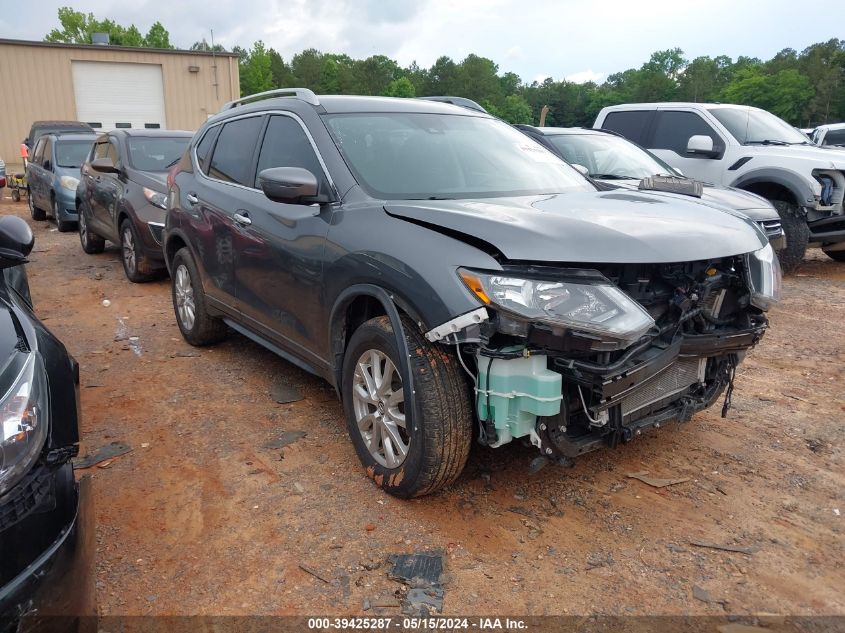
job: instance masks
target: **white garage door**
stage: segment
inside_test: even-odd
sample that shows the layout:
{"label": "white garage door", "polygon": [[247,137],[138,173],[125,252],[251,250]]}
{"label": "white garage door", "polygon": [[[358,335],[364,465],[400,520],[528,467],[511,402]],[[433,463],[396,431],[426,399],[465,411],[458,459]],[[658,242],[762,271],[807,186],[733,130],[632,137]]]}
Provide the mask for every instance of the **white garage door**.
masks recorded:
{"label": "white garage door", "polygon": [[125,128],[166,127],[162,70],[160,65],[128,63],[73,61],[72,66],[74,88],[78,119],[102,130]]}

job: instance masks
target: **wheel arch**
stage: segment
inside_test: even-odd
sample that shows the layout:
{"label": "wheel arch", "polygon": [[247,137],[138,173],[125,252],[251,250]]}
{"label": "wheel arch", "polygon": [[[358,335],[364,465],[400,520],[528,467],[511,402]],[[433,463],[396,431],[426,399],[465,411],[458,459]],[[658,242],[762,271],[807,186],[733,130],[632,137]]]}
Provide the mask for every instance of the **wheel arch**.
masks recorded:
{"label": "wheel arch", "polygon": [[189,240],[180,230],[173,230],[167,233],[163,247],[165,263],[169,274],[172,274],[171,265],[173,259],[178,251],[184,247],[188,248],[197,264],[198,268],[201,264],[198,260]]}
{"label": "wheel arch", "polygon": [[769,200],[778,200],[790,203],[800,207],[813,206],[815,202],[815,195],[811,186],[808,182],[796,173],[782,169],[765,168],[750,171],[737,178],[730,186],[760,195]]}

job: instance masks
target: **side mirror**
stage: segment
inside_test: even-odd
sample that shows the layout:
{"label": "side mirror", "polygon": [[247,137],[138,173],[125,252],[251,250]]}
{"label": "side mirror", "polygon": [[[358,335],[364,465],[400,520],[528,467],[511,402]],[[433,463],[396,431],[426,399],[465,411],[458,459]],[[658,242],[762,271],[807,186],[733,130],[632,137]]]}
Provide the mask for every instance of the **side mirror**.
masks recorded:
{"label": "side mirror", "polygon": [[263,170],[258,175],[258,184],[269,199],[280,203],[309,205],[315,203],[321,203],[329,201],[326,196],[319,196],[319,186],[316,176],[308,170],[295,167],[278,167]]}
{"label": "side mirror", "polygon": [[586,177],[589,177],[589,170],[583,165],[576,163],[571,163],[571,166],[582,175]]}
{"label": "side mirror", "polygon": [[8,268],[24,263],[31,252],[34,244],[34,236],[28,224],[18,216],[5,216],[0,219],[0,268]]}
{"label": "side mirror", "polygon": [[718,154],[714,149],[713,139],[709,136],[705,135],[695,135],[689,139],[687,147],[687,153],[707,157],[714,157]]}
{"label": "side mirror", "polygon": [[93,160],[90,164],[92,169],[99,172],[104,173],[119,173],[119,171],[113,162],[111,158],[104,157]]}

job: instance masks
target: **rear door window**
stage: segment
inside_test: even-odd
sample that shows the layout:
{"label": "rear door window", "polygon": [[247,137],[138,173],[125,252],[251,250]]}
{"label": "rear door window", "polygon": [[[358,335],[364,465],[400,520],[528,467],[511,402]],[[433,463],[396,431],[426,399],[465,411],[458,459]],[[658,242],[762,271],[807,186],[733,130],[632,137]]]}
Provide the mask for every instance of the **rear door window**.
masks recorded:
{"label": "rear door window", "polygon": [[298,122],[289,116],[276,115],[271,117],[265,133],[257,164],[255,186],[258,187],[257,180],[258,175],[265,169],[277,167],[295,167],[307,169],[316,177],[323,191],[325,178],[322,167],[307,136]]}
{"label": "rear door window", "polygon": [[30,161],[35,164],[40,165],[42,161],[44,145],[44,138],[39,139],[34,148]]}
{"label": "rear door window", "polygon": [[644,140],[649,123],[654,115],[654,111],[648,110],[632,110],[630,111],[618,111],[610,112],[605,118],[601,128],[616,132],[634,142],[642,145]]}
{"label": "rear door window", "polygon": [[219,125],[213,127],[206,131],[196,148],[196,154],[200,169],[203,173],[208,174],[209,164],[213,147],[221,128]]}
{"label": "rear door window", "polygon": [[53,143],[51,138],[46,138],[42,150],[42,154],[40,162],[42,167],[45,169],[50,169],[52,166],[52,149]]}
{"label": "rear door window", "polygon": [[659,111],[656,118],[653,135],[648,147],[652,149],[661,149],[672,150],[682,157],[687,155],[687,148],[690,137],[697,135],[709,136],[713,141],[714,150],[720,152],[724,150],[726,144],[710,125],[697,113],[681,111]]}
{"label": "rear door window", "polygon": [[254,156],[259,134],[263,123],[263,115],[234,120],[223,125],[218,137],[208,171],[208,175],[213,178],[254,188]]}

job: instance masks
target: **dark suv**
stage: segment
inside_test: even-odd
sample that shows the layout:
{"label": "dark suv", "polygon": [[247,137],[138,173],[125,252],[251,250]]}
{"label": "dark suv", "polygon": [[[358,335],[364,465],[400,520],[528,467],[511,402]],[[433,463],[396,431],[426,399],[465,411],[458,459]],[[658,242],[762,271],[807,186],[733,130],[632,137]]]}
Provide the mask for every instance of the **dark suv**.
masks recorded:
{"label": "dark suv", "polygon": [[561,159],[505,123],[478,111],[433,101],[347,96],[318,97],[308,90],[292,89],[257,95],[231,104],[199,130],[172,174],[164,241],[177,322],[187,342],[202,346],[222,339],[228,326],[335,385],[342,399],[351,438],[370,478],[394,496],[424,495],[453,480],[464,466],[473,436],[492,448],[522,437],[539,447],[542,459],[564,461],[604,445],[614,446],[671,420],[685,421],[730,389],[737,364],[768,327],[765,312],[778,296],[781,270],[765,235],[749,219],[688,200],[627,191],[601,192]]}
{"label": "dark suv", "polygon": [[78,211],[78,228],[81,246],[87,254],[103,253],[107,239],[121,247],[122,261],[127,279],[136,283],[149,281],[165,268],[162,255],[161,240],[166,210],[167,173],[180,159],[192,136],[192,132],[172,130],[145,129],[141,130],[121,129],[104,134],[97,138],[88,158],[81,167],[81,179],[76,190],[76,207]]}

